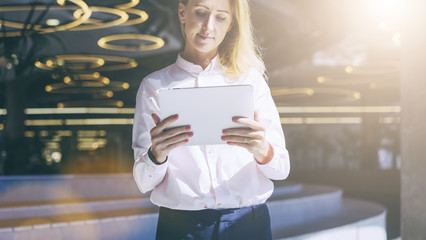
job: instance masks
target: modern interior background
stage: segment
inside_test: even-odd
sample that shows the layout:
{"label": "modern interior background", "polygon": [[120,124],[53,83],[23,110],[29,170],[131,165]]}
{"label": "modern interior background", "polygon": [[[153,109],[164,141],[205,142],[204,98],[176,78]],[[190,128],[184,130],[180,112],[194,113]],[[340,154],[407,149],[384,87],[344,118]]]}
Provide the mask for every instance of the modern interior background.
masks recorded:
{"label": "modern interior background", "polygon": [[[131,172],[133,164],[133,152],[131,148],[131,131],[136,92],[143,77],[174,62],[183,45],[176,9],[178,0],[119,0],[115,1],[75,0],[62,1],[2,0],[0,7],[0,175],[110,173]],[[354,1],[310,0],[251,0],[256,36],[262,47],[269,76],[268,83],[280,114],[291,159],[292,170],[289,179],[293,181],[321,183],[341,187],[347,196],[369,200],[383,204],[388,210],[388,235],[390,239],[399,236],[400,202],[400,89],[401,1],[395,0]],[[57,28],[86,17],[85,23],[62,31]],[[88,7],[93,11],[89,18]]]}

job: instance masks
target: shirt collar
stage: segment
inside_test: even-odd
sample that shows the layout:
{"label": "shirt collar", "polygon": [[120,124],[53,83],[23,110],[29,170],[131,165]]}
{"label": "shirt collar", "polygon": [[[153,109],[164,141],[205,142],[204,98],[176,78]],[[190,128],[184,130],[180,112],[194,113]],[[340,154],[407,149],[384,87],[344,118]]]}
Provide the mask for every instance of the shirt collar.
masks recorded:
{"label": "shirt collar", "polygon": [[218,55],[215,56],[207,67],[207,68],[203,70],[201,66],[199,65],[194,64],[184,59],[178,54],[177,60],[176,61],[176,65],[180,68],[189,73],[193,75],[198,75],[202,73],[203,72],[207,72],[214,71],[218,66]]}

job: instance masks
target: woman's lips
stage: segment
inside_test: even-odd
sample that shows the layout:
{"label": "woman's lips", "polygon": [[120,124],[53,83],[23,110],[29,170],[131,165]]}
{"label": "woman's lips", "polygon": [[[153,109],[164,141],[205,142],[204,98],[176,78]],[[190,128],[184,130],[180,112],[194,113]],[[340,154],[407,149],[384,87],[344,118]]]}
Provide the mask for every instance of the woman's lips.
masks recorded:
{"label": "woman's lips", "polygon": [[214,39],[213,38],[213,37],[200,34],[196,34],[199,35],[197,36],[204,40]]}

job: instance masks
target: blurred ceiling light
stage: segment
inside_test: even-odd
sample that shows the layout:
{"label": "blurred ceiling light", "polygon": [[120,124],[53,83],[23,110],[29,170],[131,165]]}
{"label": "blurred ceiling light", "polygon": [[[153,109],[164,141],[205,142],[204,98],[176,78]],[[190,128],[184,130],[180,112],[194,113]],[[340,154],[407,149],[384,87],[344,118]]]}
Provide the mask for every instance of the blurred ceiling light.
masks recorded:
{"label": "blurred ceiling light", "polygon": [[54,83],[46,86],[45,88],[46,92],[52,93],[71,94],[89,94],[102,93],[106,94],[110,91],[121,91],[129,89],[129,84],[125,82],[113,81],[105,80],[108,84],[103,83],[105,82],[83,81],[79,81],[77,82],[73,81],[69,84],[63,83]]}
{"label": "blurred ceiling light", "polygon": [[26,126],[60,126],[64,124],[64,121],[59,119],[49,119],[47,120],[25,120],[25,122],[24,122]]}
{"label": "blurred ceiling light", "polygon": [[353,95],[353,98],[356,99],[360,99],[361,97],[361,93],[357,92],[356,91]]}
{"label": "blurred ceiling light", "polygon": [[82,101],[84,100],[78,101],[80,100],[72,101],[65,101],[61,103],[65,106],[63,107],[79,107],[86,106],[90,105],[100,107],[120,107],[124,106],[124,103],[122,101],[118,100],[106,99],[108,100],[88,100]]}
{"label": "blurred ceiling light", "polygon": [[[60,109],[56,108],[29,108],[25,109],[25,113],[29,115],[58,114],[134,114],[134,108],[95,108],[82,107],[78,108],[64,108]],[[0,113],[1,112],[3,111],[6,115],[6,109],[0,109]]]}
{"label": "blurred ceiling light", "polygon": [[[91,30],[117,26],[124,23],[128,20],[129,16],[128,15],[125,11],[113,8],[102,7],[96,6],[92,6],[88,8],[93,12],[98,12],[107,13],[115,15],[119,17],[118,19],[107,22],[103,22],[96,24],[86,24],[74,27],[74,28],[68,30],[72,31]],[[77,9],[73,14],[74,18],[78,19],[79,18],[80,18],[83,13],[82,9]]]}
{"label": "blurred ceiling light", "polygon": [[[111,35],[100,38],[97,43],[99,47],[106,49],[112,50],[125,51],[146,51],[155,50],[160,48],[164,46],[164,40],[158,37],[150,35],[142,34],[117,34],[115,35]],[[139,45],[132,46],[112,44],[108,42],[117,41],[118,40],[140,40],[150,42],[149,44],[143,43]]]}
{"label": "blurred ceiling light", "polygon": [[63,155],[59,152],[52,152],[51,155],[51,157],[55,163],[57,163],[61,162],[62,156]]}
{"label": "blurred ceiling light", "polygon": [[[127,69],[134,68],[138,66],[137,62],[131,58],[115,56],[103,55],[77,55],[57,55],[56,58],[50,58],[45,61],[52,61],[51,66],[47,66],[47,64],[37,60],[34,64],[36,67],[45,70],[54,70],[60,68],[68,67],[66,62],[63,65],[59,66],[59,64],[54,64],[54,60],[58,63],[58,61],[66,61],[77,62],[77,66],[73,66],[79,68],[76,70],[90,70],[93,68],[98,71],[107,71],[122,70]],[[88,62],[92,64],[89,66],[80,64],[83,62]]]}
{"label": "blurred ceiling light", "polygon": [[35,132],[33,131],[25,131],[24,134],[25,137],[31,138],[35,136]]}
{"label": "blurred ceiling light", "polygon": [[[40,25],[35,25],[33,26],[22,23],[2,19],[2,23],[4,26],[21,29],[25,28],[29,29],[33,27],[35,31],[36,29],[40,34],[46,33],[50,33],[60,31],[68,30],[78,26],[87,21],[90,17],[92,13],[87,4],[82,0],[65,0],[61,1],[57,1],[60,6],[50,6],[48,11],[59,10],[67,10],[68,6],[64,6],[66,1],[73,2],[76,6],[71,8],[77,9],[78,8],[81,12],[80,17],[73,21],[62,25],[56,26],[44,27]],[[39,11],[43,11],[47,9],[48,5],[29,5],[25,6],[19,5],[21,6],[0,6],[0,12],[5,13],[5,12],[28,11],[32,11],[34,10]],[[18,31],[12,31],[0,32],[0,37],[12,37],[21,36],[24,32],[20,30]]]}
{"label": "blurred ceiling light", "polygon": [[112,91],[107,91],[106,96],[109,98],[113,97],[113,95],[114,95]]}
{"label": "blurred ceiling light", "polygon": [[0,109],[0,115],[7,115],[7,109]]}
{"label": "blurred ceiling light", "polygon": [[281,124],[361,124],[362,122],[362,118],[358,117],[336,117],[332,118],[320,117],[309,117],[305,118],[281,118]]}
{"label": "blurred ceiling light", "polygon": [[290,97],[310,97],[314,95],[322,94],[331,95],[338,95],[347,96],[353,99],[353,100],[357,100],[362,96],[359,92],[351,90],[340,88],[272,88],[271,93],[273,97],[285,96]]}
{"label": "blurred ceiling light", "polygon": [[49,132],[45,130],[43,130],[39,132],[39,136],[44,137],[45,137],[49,136]]}
{"label": "blurred ceiling light", "polygon": [[79,138],[82,137],[96,137],[98,135],[98,131],[94,130],[80,130],[76,132],[78,133],[77,134]]}
{"label": "blurred ceiling light", "polygon": [[46,93],[47,92],[50,92],[54,89],[49,85],[48,84],[45,88]]}
{"label": "blurred ceiling light", "polygon": [[65,121],[65,125],[111,125],[131,125],[133,124],[133,120],[132,118],[130,119],[66,119]]}
{"label": "blurred ceiling light", "polygon": [[292,113],[348,113],[401,113],[401,106],[328,106],[320,107],[312,106],[310,107],[277,107],[278,112],[283,114]]}
{"label": "blurred ceiling light", "polygon": [[346,67],[345,68],[345,72],[349,74],[353,72],[353,67],[352,66],[348,66]]}
{"label": "blurred ceiling light", "polygon": [[55,131],[55,134],[62,137],[68,137],[73,135],[73,132],[69,130],[57,130],[59,131]]}
{"label": "blurred ceiling light", "polygon": [[46,22],[47,25],[50,26],[56,26],[60,25],[60,23],[59,19],[47,19]]}
{"label": "blurred ceiling light", "polygon": [[53,119],[47,120],[25,120],[25,125],[28,126],[74,126],[95,125],[132,125],[133,123],[133,118],[121,118],[119,119],[77,119],[51,120]]}
{"label": "blurred ceiling light", "polygon": [[65,68],[74,70],[78,70],[98,68],[105,64],[105,60],[101,56],[89,55],[82,55],[77,54],[73,55],[58,55],[53,58],[47,58],[43,64],[40,60],[35,62],[35,66],[41,69],[47,70],[51,70]]}
{"label": "blurred ceiling light", "polygon": [[140,0],[131,0],[127,3],[121,4],[115,6],[115,7],[123,10],[124,9],[132,8],[133,7],[137,5],[138,3],[139,5]]}
{"label": "blurred ceiling light", "polygon": [[318,78],[317,76],[317,82],[320,83],[324,83],[325,82],[325,78],[323,76],[319,76]]}
{"label": "blurred ceiling light", "polygon": [[273,96],[292,95],[304,95],[311,96],[314,94],[314,90],[311,88],[276,88],[271,90],[272,97]]}

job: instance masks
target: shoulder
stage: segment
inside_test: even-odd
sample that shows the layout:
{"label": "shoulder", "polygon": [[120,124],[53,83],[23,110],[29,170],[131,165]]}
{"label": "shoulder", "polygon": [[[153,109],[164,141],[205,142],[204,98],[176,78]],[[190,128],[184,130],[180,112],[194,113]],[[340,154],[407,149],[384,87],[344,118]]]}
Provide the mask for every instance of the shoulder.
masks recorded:
{"label": "shoulder", "polygon": [[148,82],[152,83],[159,82],[166,80],[168,76],[169,76],[171,71],[173,71],[173,68],[176,68],[175,64],[172,64],[168,66],[159,70],[153,72],[149,74],[145,77],[144,78],[142,82]]}

